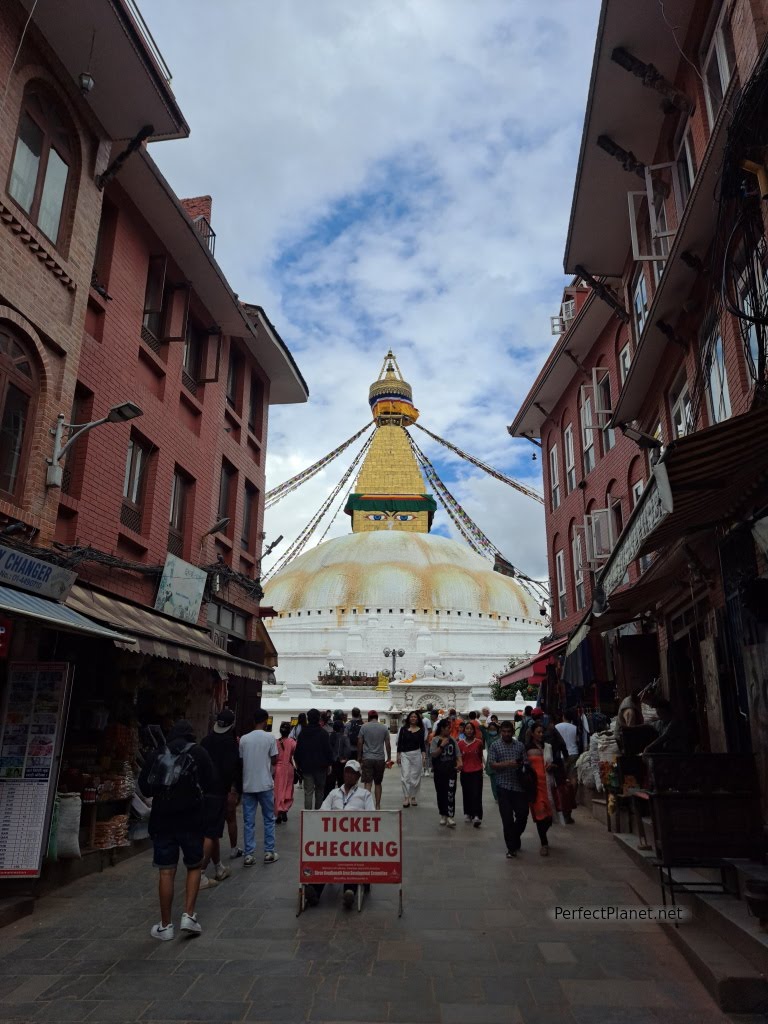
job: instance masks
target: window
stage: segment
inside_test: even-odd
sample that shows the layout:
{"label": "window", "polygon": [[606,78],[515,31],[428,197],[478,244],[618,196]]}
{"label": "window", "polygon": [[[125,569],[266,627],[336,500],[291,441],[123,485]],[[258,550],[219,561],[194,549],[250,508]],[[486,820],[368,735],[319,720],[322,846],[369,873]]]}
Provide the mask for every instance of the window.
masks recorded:
{"label": "window", "polygon": [[572,542],[573,571],[574,575],[576,610],[579,611],[583,609],[586,603],[585,596],[583,561],[583,544],[581,534],[574,530]]}
{"label": "window", "polygon": [[688,432],[691,409],[691,401],[685,371],[679,375],[669,395],[669,401],[672,424],[672,430],[673,438],[683,437]]}
{"label": "window", "polygon": [[633,509],[637,504],[643,492],[645,484],[643,480],[639,480],[634,483],[631,488],[631,504]]}
{"label": "window", "polygon": [[187,323],[182,358],[182,381],[187,390],[196,393],[202,361],[202,356],[205,340],[205,336],[203,332],[190,318]]}
{"label": "window", "polygon": [[121,523],[137,533],[141,532],[142,524],[142,509],[144,498],[146,475],[150,452],[150,446],[133,435],[129,440],[126,458],[123,488],[123,500],[120,517]]}
{"label": "window", "polygon": [[241,533],[241,544],[242,550],[252,553],[255,543],[255,534],[258,512],[258,489],[246,480],[244,487],[244,502]]}
{"label": "window", "polygon": [[711,344],[709,358],[709,396],[710,412],[712,423],[720,423],[731,416],[731,407],[725,363],[723,342],[721,334],[718,330]]}
{"label": "window", "polygon": [[603,454],[609,452],[615,444],[615,432],[608,424],[609,420],[612,415],[612,404],[609,374],[605,374],[598,383],[597,389],[598,393],[597,398],[597,404],[601,419],[604,424],[601,428],[602,444]]}
{"label": "window", "polygon": [[639,342],[646,321],[648,310],[648,297],[647,286],[645,278],[644,270],[641,266],[636,273],[633,285],[633,319],[635,330],[635,336],[636,342]]}
{"label": "window", "polygon": [[239,407],[239,398],[242,358],[234,347],[230,347],[227,381],[226,396],[227,403],[235,409]]}
{"label": "window", "polygon": [[99,225],[92,275],[92,285],[103,297],[108,286],[112,261],[118,215],[117,207],[105,198],[102,203],[101,217]]}
{"label": "window", "polygon": [[592,400],[590,396],[585,396],[582,403],[581,412],[582,443],[583,455],[584,475],[588,474],[595,466]]}
{"label": "window", "polygon": [[551,491],[551,507],[553,511],[559,507],[560,501],[560,493],[559,472],[557,447],[553,446],[549,452],[550,487]]}
{"label": "window", "polygon": [[[652,250],[654,254],[665,257],[669,254],[670,240],[670,233],[664,197],[658,194],[654,199],[654,206],[656,230],[652,242]],[[665,265],[665,259],[653,261],[654,282],[658,287]]]}
{"label": "window", "polygon": [[678,185],[681,203],[684,209],[693,187],[697,172],[697,168],[692,136],[692,125],[690,119],[686,119],[676,147],[676,160]]}
{"label": "window", "polygon": [[186,474],[176,468],[173,476],[169,514],[168,551],[181,557],[183,553],[185,524],[191,483]]}
{"label": "window", "polygon": [[620,383],[622,388],[628,375],[631,363],[631,346],[628,344],[623,347],[619,353],[619,371]]}
{"label": "window", "polygon": [[557,581],[558,605],[558,615],[561,620],[567,616],[567,597],[564,552],[561,550],[556,553],[555,557]]}
{"label": "window", "polygon": [[234,486],[237,474],[235,468],[225,460],[222,464],[220,483],[218,507],[218,514],[219,518],[229,517],[232,520],[232,515],[234,499]]}
{"label": "window", "polygon": [[166,257],[162,255],[156,255],[149,258],[144,304],[143,327],[155,341],[160,341],[163,335],[163,329],[165,294]]}
{"label": "window", "polygon": [[723,3],[721,12],[711,38],[703,63],[702,72],[706,87],[705,92],[710,129],[713,128],[736,65],[734,48],[730,25],[727,18],[728,3]]}
{"label": "window", "polygon": [[0,323],[0,495],[13,501],[20,496],[28,447],[31,440],[34,408],[38,385],[30,350],[24,341],[8,326]]}
{"label": "window", "polygon": [[574,446],[573,425],[568,423],[563,433],[565,457],[566,481],[566,487],[569,494],[576,486],[576,476]]}
{"label": "window", "polygon": [[[765,317],[768,300],[768,272],[763,266],[759,255],[755,252],[751,258],[745,261],[745,267],[738,279],[739,308],[747,317],[760,319]],[[740,319],[739,323],[742,338],[751,363],[748,368],[753,379],[759,379],[761,338],[767,337],[765,328],[758,329],[757,324],[747,319]]]}
{"label": "window", "polygon": [[251,432],[261,438],[264,403],[264,386],[262,381],[257,375],[255,371],[251,372],[249,403],[248,428]]}
{"label": "window", "polygon": [[33,82],[27,89],[24,96],[8,190],[9,194],[54,245],[58,244],[70,170],[73,163],[72,132],[67,126],[58,106],[48,95],[44,86]]}

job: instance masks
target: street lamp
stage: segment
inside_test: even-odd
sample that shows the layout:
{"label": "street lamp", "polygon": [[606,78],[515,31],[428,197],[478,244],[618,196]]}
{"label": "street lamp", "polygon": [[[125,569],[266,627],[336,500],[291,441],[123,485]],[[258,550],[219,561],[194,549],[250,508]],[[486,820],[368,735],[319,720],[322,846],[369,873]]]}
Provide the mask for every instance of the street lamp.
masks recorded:
{"label": "street lamp", "polygon": [[[64,422],[64,414],[60,413],[57,418],[56,426],[50,430],[54,438],[53,458],[47,460],[48,466],[46,481],[46,487],[61,487],[63,479],[63,468],[61,461],[73,444],[84,434],[97,427],[107,423],[121,423],[143,415],[143,411],[135,403],[125,402],[110,408],[106,416],[94,421],[82,424],[72,424]],[[64,442],[64,431],[69,431],[69,438]]]}
{"label": "street lamp", "polygon": [[406,652],[402,649],[386,648],[383,651],[384,656],[388,658],[392,657],[392,678],[394,681],[396,666],[396,662],[397,658],[403,658]]}

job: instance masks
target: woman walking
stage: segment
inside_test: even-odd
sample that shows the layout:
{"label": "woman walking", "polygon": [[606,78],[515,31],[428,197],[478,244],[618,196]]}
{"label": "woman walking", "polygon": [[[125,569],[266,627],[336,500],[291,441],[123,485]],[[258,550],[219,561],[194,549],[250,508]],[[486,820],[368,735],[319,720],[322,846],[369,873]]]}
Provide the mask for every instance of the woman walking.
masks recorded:
{"label": "woman walking", "polygon": [[325,796],[329,795],[332,790],[339,787],[343,784],[343,777],[344,765],[353,755],[350,741],[344,730],[343,720],[335,719],[332,727],[333,731],[329,736],[333,760],[330,773],[327,777],[325,788]]}
{"label": "woman walking", "polygon": [[485,745],[488,755],[486,759],[485,772],[489,777],[494,801],[498,803],[497,781],[495,772],[490,757],[490,749],[493,743],[499,738],[500,734],[498,727],[495,722],[490,720],[485,730]]}
{"label": "woman walking", "polygon": [[289,736],[291,728],[289,723],[283,722],[280,727],[280,738],[277,742],[278,754],[274,777],[274,799],[276,823],[287,822],[287,813],[292,807],[294,796],[294,767],[293,756],[297,741]]}
{"label": "woman walking", "polygon": [[466,721],[464,729],[464,739],[459,741],[459,749],[462,759],[461,782],[463,801],[464,819],[466,823],[472,823],[475,828],[481,828],[483,814],[482,799],[483,777],[483,743],[476,733],[476,728],[472,721]]}
{"label": "woman walking", "polygon": [[435,735],[430,746],[430,753],[434,775],[433,775],[440,818],[439,825],[455,828],[455,801],[457,772],[462,768],[462,760],[457,741],[450,736],[451,724],[450,719],[442,719],[435,730]]}
{"label": "woman walking", "polygon": [[540,852],[542,856],[549,856],[547,833],[552,824],[555,806],[553,773],[554,767],[552,746],[544,740],[544,726],[535,722],[529,729],[526,747],[528,758],[537,780],[536,796],[530,803],[531,814],[535,822],[541,844]]}
{"label": "woman walking", "polygon": [[397,763],[400,768],[403,793],[403,807],[416,806],[423,772],[426,762],[426,747],[424,726],[419,712],[413,711],[408,714],[405,724],[401,727],[397,741]]}

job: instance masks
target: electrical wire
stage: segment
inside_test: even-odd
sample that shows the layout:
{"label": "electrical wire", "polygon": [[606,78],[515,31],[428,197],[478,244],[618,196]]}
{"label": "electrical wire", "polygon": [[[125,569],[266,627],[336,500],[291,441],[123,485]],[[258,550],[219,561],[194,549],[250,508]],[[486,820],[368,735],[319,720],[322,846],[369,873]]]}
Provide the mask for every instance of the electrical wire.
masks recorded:
{"label": "electrical wire", "polygon": [[8,74],[2,100],[0,104],[0,116],[4,111],[5,105],[9,89],[11,79],[22,48],[28,28],[35,12],[39,0],[34,0],[31,10],[23,28],[16,51],[13,58]]}

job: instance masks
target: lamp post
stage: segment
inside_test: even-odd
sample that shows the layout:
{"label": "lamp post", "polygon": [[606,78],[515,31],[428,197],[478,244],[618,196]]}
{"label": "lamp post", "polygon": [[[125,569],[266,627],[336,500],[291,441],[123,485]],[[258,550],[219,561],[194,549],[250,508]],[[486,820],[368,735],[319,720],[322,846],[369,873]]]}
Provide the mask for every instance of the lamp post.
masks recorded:
{"label": "lamp post", "polygon": [[392,657],[392,679],[394,680],[396,668],[396,662],[398,658],[403,658],[406,653],[404,649],[386,648],[383,651],[384,656],[388,658]]}
{"label": "lamp post", "polygon": [[[61,487],[63,479],[63,466],[60,462],[74,443],[84,434],[97,427],[107,423],[118,423],[127,421],[143,415],[143,411],[133,402],[125,402],[110,408],[107,415],[97,420],[82,424],[71,424],[65,422],[63,413],[58,414],[56,426],[50,430],[54,438],[53,457],[47,460],[48,466],[46,478],[46,487]],[[69,438],[64,442],[64,431],[69,431]]]}

